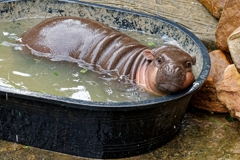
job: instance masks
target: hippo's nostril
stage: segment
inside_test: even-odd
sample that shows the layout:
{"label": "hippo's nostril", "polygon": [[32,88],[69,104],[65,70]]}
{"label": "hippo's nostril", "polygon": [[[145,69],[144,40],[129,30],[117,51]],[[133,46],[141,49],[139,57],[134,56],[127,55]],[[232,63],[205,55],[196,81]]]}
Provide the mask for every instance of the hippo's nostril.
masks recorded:
{"label": "hippo's nostril", "polygon": [[164,67],[164,71],[168,74],[175,74],[179,72],[181,72],[181,68],[175,65],[167,65],[165,66]]}
{"label": "hippo's nostril", "polygon": [[176,73],[180,71],[180,68],[178,67],[176,67],[175,71]]}

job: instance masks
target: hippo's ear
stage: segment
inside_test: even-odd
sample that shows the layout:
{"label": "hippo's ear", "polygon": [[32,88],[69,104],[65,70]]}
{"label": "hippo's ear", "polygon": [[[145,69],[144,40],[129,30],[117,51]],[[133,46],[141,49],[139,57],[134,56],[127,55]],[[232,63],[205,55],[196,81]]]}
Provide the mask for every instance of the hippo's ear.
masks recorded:
{"label": "hippo's ear", "polygon": [[144,50],[143,53],[144,56],[147,60],[152,61],[154,58],[154,56],[151,50]]}
{"label": "hippo's ear", "polygon": [[196,56],[194,56],[196,55],[192,56],[192,61],[193,59],[192,64],[193,65],[197,64],[196,63]]}

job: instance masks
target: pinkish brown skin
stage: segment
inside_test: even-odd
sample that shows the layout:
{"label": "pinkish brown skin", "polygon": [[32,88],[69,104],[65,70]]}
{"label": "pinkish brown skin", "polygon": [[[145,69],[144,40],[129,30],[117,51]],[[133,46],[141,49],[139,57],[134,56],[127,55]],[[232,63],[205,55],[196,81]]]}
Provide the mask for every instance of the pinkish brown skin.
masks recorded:
{"label": "pinkish brown skin", "polygon": [[145,56],[148,60],[147,64],[146,61],[138,70],[136,76],[136,83],[141,87],[147,91],[153,94],[159,95],[163,95],[179,91],[185,89],[189,86],[194,82],[194,76],[192,73],[192,65],[195,65],[196,61],[195,57],[191,57],[184,52],[180,49],[174,46],[168,45],[169,46],[164,46],[160,48],[151,50],[145,50],[144,53]]}
{"label": "pinkish brown skin", "polygon": [[180,49],[172,45],[168,45],[158,48],[153,49],[145,46],[130,37],[119,32],[96,21],[77,17],[56,17],[45,20],[26,32],[21,37],[21,42],[26,45],[28,49],[35,55],[54,58],[60,61],[61,60],[69,61],[77,63],[84,63],[85,67],[91,66],[93,70],[99,72],[114,71],[119,76],[128,76],[130,80],[137,83],[143,89],[153,94],[160,95],[164,95],[182,90],[186,88],[192,84],[194,80],[194,76],[191,69],[195,63],[196,59]]}

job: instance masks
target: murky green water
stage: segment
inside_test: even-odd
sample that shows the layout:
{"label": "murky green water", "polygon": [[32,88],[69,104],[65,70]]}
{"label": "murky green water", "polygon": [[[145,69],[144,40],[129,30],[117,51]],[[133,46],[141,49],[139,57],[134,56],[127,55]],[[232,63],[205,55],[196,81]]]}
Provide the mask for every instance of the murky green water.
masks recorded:
{"label": "murky green water", "polygon": [[[14,43],[22,33],[43,20],[41,19],[31,19],[29,20],[21,20],[11,23],[9,22],[1,23],[0,28],[0,44],[1,42],[0,51],[0,85],[23,89],[55,95],[85,100],[102,101],[112,102],[144,100],[155,97],[141,90],[135,85],[129,83],[128,81],[119,79],[115,81],[116,77],[112,77],[108,75],[102,75],[94,73],[90,71],[86,71],[79,67],[75,64],[67,62],[54,62],[44,58],[38,57],[21,52],[21,46]],[[160,38],[142,34],[136,32],[122,31],[132,37],[137,37],[138,40],[147,45],[162,45],[163,42]]]}

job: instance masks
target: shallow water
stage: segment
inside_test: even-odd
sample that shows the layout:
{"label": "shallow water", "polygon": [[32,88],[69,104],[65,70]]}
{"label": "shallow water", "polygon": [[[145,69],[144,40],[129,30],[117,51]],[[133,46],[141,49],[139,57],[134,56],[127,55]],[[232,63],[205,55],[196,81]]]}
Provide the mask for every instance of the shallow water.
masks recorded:
{"label": "shallow water", "polygon": [[[2,22],[0,28],[0,70],[1,68],[0,77],[0,85],[44,93],[60,96],[84,100],[115,102],[128,101],[137,101],[156,97],[139,89],[137,86],[130,83],[123,78],[115,80],[117,78],[104,74],[97,74],[91,71],[87,71],[73,63],[65,62],[54,62],[47,59],[23,53],[21,50],[21,45],[17,45],[16,42],[22,33],[28,29],[42,21],[44,19],[32,19],[28,20],[19,20],[15,22]],[[164,43],[161,38],[130,31],[121,31],[133,37],[137,38],[142,43],[151,46],[160,46]]]}

